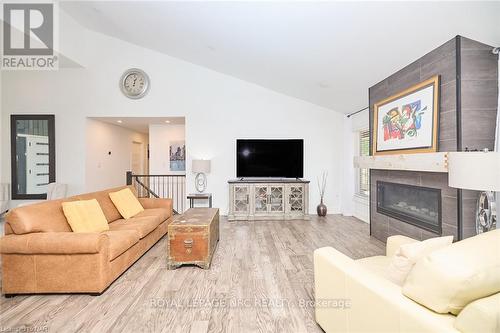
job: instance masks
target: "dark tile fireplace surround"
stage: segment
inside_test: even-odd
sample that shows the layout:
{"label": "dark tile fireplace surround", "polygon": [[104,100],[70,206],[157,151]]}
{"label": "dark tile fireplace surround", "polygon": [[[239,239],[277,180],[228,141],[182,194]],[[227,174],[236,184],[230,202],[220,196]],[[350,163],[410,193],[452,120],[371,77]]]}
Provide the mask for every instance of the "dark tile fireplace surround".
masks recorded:
{"label": "dark tile fireplace surround", "polygon": [[[369,89],[370,121],[370,132],[373,124],[373,104],[435,75],[440,75],[440,105],[438,150],[442,152],[470,150],[488,148],[493,151],[498,97],[498,56],[491,54],[492,47],[464,37],[457,36]],[[478,192],[454,189],[448,186],[448,173],[443,173],[385,170],[370,170],[370,231],[372,236],[385,242],[388,236],[401,234],[421,240],[442,235],[452,235],[457,240],[475,235],[474,222],[475,206]],[[430,197],[419,201],[423,197],[417,193],[419,188]],[[394,184],[381,190],[379,185]]]}

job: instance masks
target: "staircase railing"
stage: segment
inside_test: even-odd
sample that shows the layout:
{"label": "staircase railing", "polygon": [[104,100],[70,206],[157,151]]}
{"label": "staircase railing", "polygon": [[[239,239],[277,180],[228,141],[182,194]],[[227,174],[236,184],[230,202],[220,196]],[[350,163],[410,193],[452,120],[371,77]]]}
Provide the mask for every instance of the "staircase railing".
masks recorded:
{"label": "staircase railing", "polygon": [[185,175],[136,175],[129,171],[126,174],[126,185],[133,185],[137,191],[139,197],[144,198],[148,198],[152,197],[157,198],[167,198],[172,199],[174,214],[179,214],[185,212],[186,202],[186,195],[185,191],[186,177]]}

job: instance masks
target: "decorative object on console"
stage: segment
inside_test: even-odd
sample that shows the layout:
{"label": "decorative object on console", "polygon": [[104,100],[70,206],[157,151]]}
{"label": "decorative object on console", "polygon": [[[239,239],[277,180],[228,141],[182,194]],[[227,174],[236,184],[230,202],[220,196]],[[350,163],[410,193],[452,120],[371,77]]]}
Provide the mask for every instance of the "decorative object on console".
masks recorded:
{"label": "decorative object on console", "polygon": [[389,97],[379,102],[374,105],[372,140],[373,144],[373,155],[387,154],[410,153],[437,152],[439,104],[439,77],[438,75],[413,86],[397,94]]}
{"label": "decorative object on console", "polygon": [[135,68],[131,68],[124,72],[120,79],[120,88],[123,94],[127,97],[133,99],[139,99],[143,97],[148,93],[150,86],[150,81],[148,76],[145,72],[140,69]]}
{"label": "decorative object on console", "polygon": [[195,183],[196,189],[199,193],[203,193],[206,189],[207,184],[206,173],[210,173],[210,160],[203,160],[199,159],[201,160],[193,160],[192,163],[192,172],[197,174],[196,176]]}
{"label": "decorative object on console", "polygon": [[477,201],[476,214],[476,233],[478,234],[489,231],[496,228],[496,210],[495,193],[492,191],[500,191],[500,153],[496,152],[489,152],[487,149],[482,152],[450,152],[448,156],[449,164],[449,186],[457,188],[482,191]]}
{"label": "decorative object on console", "polygon": [[327,182],[328,172],[324,171],[321,176],[317,178],[319,192],[320,196],[320,203],[317,207],[317,212],[318,216],[322,217],[326,216],[327,212],[327,206],[323,203],[326,186]]}

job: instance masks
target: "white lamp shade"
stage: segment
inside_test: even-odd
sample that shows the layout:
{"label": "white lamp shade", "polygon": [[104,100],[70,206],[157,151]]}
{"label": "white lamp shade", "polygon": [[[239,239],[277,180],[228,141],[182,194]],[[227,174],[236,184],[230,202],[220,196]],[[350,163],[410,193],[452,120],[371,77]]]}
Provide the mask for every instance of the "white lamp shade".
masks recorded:
{"label": "white lamp shade", "polygon": [[209,173],[210,171],[210,160],[193,160],[192,163],[192,172],[195,173]]}
{"label": "white lamp shade", "polygon": [[448,181],[450,187],[473,190],[486,191],[500,191],[500,153],[496,152],[450,152],[448,155]]}

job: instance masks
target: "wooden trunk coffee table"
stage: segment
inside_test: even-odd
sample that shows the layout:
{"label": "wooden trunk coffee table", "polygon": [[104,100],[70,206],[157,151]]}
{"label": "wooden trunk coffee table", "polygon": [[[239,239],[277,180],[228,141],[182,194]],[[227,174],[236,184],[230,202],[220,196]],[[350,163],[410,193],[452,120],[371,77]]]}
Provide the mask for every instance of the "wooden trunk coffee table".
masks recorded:
{"label": "wooden trunk coffee table", "polygon": [[167,254],[168,258],[167,269],[175,269],[184,264],[193,264],[205,269],[210,267],[211,261],[219,239],[219,210],[216,208],[190,208],[183,214],[176,217],[172,223],[168,225],[168,233]]}

